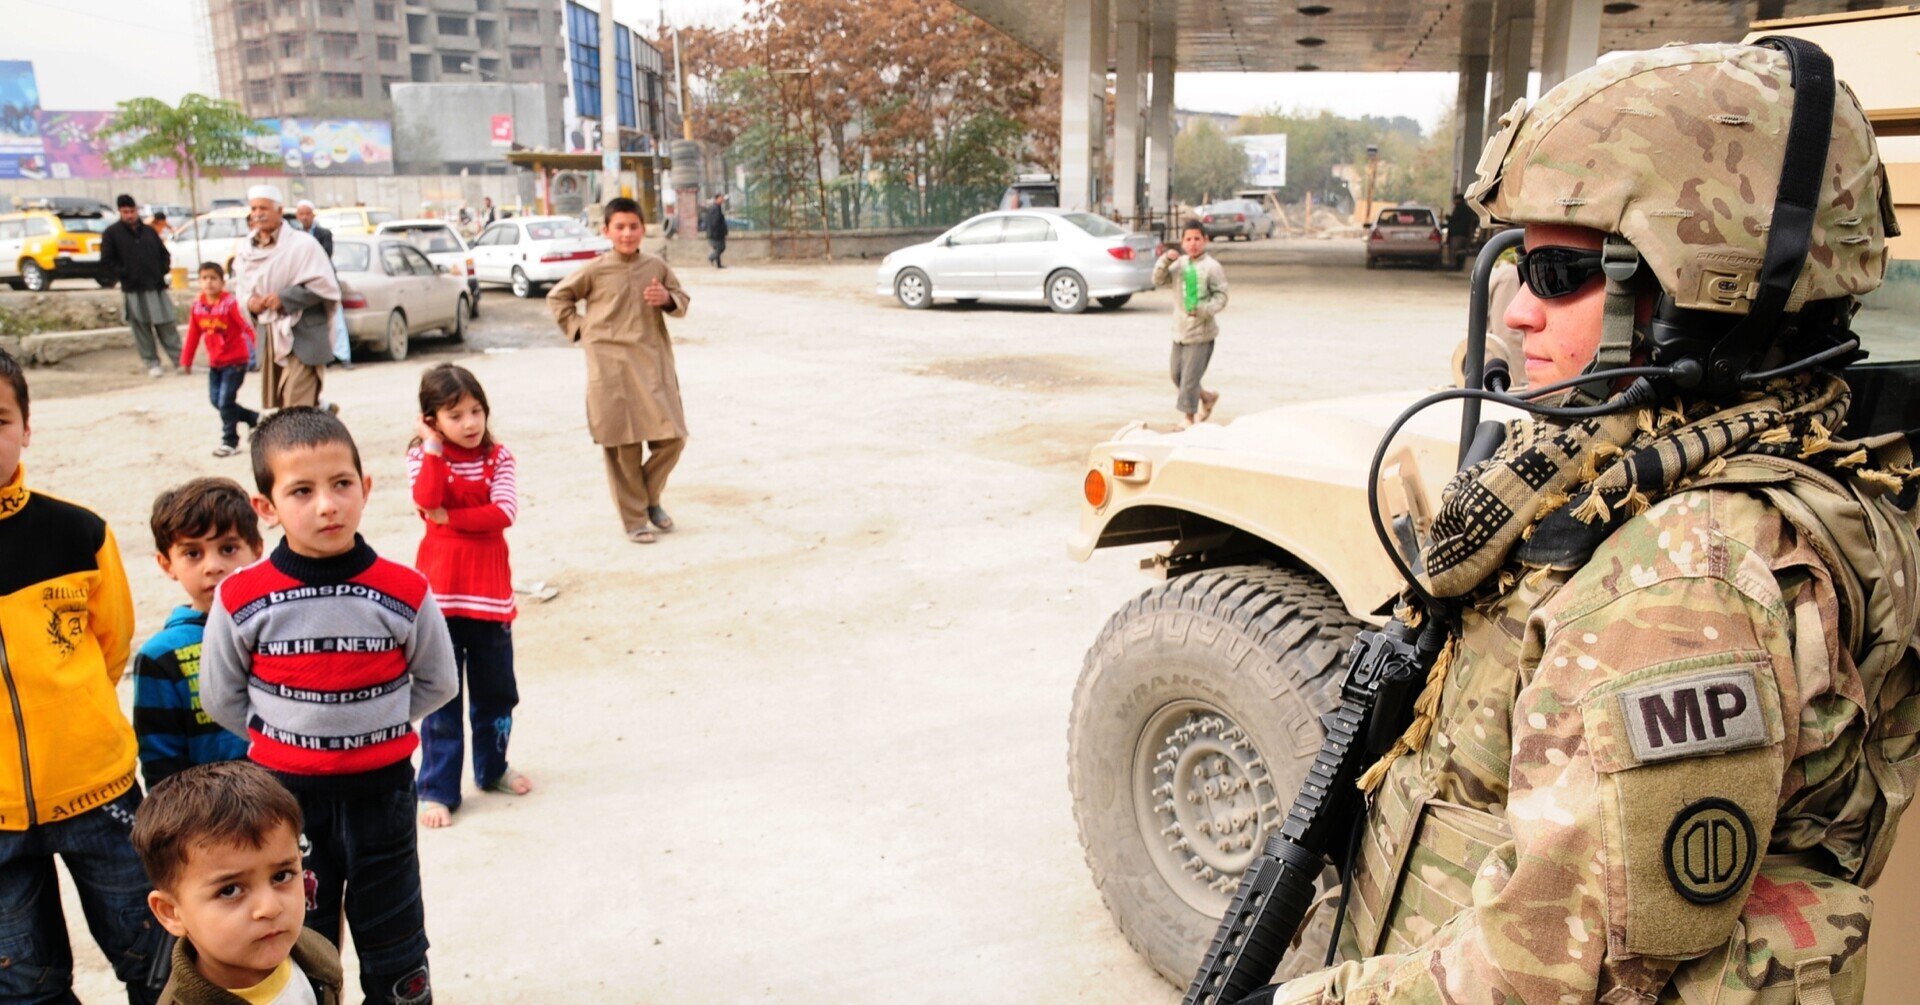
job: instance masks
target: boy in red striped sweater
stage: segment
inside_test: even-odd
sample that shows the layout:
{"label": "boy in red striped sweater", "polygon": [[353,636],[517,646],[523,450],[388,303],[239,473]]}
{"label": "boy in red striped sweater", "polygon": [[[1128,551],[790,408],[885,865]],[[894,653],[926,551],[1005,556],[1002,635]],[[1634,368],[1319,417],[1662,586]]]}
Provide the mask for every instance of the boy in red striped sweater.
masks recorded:
{"label": "boy in red striped sweater", "polygon": [[208,262],[201,265],[199,275],[201,293],[192,306],[187,334],[180,361],[182,372],[191,373],[192,363],[203,338],[207,347],[210,399],[222,421],[222,442],[213,455],[223,457],[237,453],[239,423],[256,429],[261,421],[258,413],[238,403],[237,396],[246,375],[255,333],[234,296],[226,291],[224,271],[218,263]]}
{"label": "boy in red striped sweater", "polygon": [[415,823],[416,801],[410,757],[419,744],[412,724],[450,699],[456,691],[455,663],[446,625],[420,572],[380,558],[356,533],[371,485],[347,428],[325,411],[295,406],[263,420],[251,441],[260,517],[283,528],[286,537],[266,560],[231,574],[220,584],[209,616],[202,653],[202,707],[216,722],[250,740],[249,758],[271,771],[298,799],[306,822],[309,926],[338,945],[343,904],[358,952],[362,988],[369,1003],[419,1003],[431,1000]]}

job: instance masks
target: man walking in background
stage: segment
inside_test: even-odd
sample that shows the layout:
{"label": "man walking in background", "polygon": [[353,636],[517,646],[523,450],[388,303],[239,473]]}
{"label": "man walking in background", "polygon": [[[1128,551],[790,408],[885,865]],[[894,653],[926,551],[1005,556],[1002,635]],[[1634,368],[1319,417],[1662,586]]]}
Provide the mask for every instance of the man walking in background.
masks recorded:
{"label": "man walking in background", "polygon": [[171,370],[182,354],[175,311],[167,290],[170,272],[170,254],[159,234],[141,220],[136,201],[125,193],[116,199],[119,220],[106,228],[101,237],[101,262],[118,281],[123,292],[123,315],[135,339],[136,349],[152,378],[163,375],[162,358]]}
{"label": "man walking in background", "polygon": [[272,185],[254,185],[249,191],[249,220],[255,231],[235,258],[234,294],[256,319],[255,328],[259,335],[264,409],[319,405],[326,364],[333,359],[332,328],[334,315],[339,313],[341,294],[330,260],[313,236],[285,224],[280,190]]}
{"label": "man walking in background", "polygon": [[[318,241],[330,261],[334,249],[333,236],[329,229],[317,223],[315,206],[311,201],[303,199],[297,203],[295,215],[298,228]],[[344,369],[351,370],[353,366],[350,357],[350,342],[343,311],[335,311],[332,329],[332,344],[335,361]]]}
{"label": "man walking in background", "polygon": [[706,232],[710,245],[709,261],[717,268],[724,268],[722,257],[726,249],[726,240],[728,233],[728,226],[725,213],[725,193],[717,193],[705,211],[702,225]]}

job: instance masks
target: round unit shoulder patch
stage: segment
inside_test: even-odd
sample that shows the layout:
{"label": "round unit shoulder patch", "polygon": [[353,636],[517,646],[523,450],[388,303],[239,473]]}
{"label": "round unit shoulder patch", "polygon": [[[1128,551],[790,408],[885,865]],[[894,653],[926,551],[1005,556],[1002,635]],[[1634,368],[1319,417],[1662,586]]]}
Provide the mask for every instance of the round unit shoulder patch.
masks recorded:
{"label": "round unit shoulder patch", "polygon": [[1722,798],[1708,798],[1691,803],[1677,813],[1667,832],[1663,856],[1667,875],[1674,889],[1689,902],[1704,905],[1718,903],[1729,898],[1742,888],[1759,858],[1756,837],[1751,819],[1737,804]]}

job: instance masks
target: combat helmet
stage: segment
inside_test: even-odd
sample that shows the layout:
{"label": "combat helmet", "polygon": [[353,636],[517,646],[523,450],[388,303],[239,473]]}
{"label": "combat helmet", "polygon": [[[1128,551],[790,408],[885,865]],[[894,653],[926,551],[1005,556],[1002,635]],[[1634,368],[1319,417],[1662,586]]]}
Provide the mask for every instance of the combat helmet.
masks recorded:
{"label": "combat helmet", "polygon": [[[1802,346],[1845,334],[1855,301],[1883,281],[1888,236],[1897,234],[1885,174],[1868,120],[1852,92],[1833,78],[1830,60],[1817,47],[1798,39],[1768,38],[1757,44],[1689,44],[1644,51],[1598,64],[1558,84],[1530,108],[1517,101],[1484,151],[1467,198],[1489,225],[1564,224],[1591,228],[1610,235],[1602,251],[1608,297],[1601,348],[1592,372],[1624,366],[1639,346],[1658,364],[1693,358],[1708,389],[1726,394],[1790,330]],[[1661,288],[1654,320],[1643,333],[1634,330],[1632,277],[1643,269]]]}

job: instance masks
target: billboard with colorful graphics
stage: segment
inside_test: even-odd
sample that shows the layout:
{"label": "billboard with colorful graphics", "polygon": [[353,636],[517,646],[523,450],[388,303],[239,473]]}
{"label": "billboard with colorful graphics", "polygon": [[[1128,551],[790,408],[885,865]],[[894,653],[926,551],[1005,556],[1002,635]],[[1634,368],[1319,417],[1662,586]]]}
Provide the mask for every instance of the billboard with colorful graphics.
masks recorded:
{"label": "billboard with colorful graphics", "polygon": [[392,175],[394,168],[391,122],[383,120],[262,119],[260,123],[275,132],[260,138],[262,148],[276,156],[279,162],[253,170],[258,174],[283,174],[294,177],[316,175]]}
{"label": "billboard with colorful graphics", "polygon": [[32,63],[26,61],[0,60],[0,178],[24,178],[41,179],[46,177],[46,165],[39,127],[40,100]]}
{"label": "billboard with colorful graphics", "polygon": [[166,160],[141,162],[121,170],[114,170],[105,159],[111,144],[99,137],[100,130],[114,120],[115,113],[111,111],[43,111],[39,114],[39,127],[45,153],[46,177],[53,179],[106,179],[115,178],[172,179],[176,177],[175,164]]}

